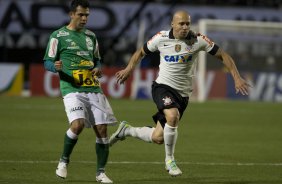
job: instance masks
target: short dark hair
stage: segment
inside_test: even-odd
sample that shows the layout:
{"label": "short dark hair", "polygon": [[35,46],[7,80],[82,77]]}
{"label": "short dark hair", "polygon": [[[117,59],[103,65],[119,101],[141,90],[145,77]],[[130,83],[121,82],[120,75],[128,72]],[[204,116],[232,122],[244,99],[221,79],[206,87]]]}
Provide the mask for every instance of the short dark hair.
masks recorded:
{"label": "short dark hair", "polygon": [[70,11],[73,12],[75,12],[77,7],[80,6],[84,8],[89,8],[90,5],[88,0],[72,0],[70,7]]}

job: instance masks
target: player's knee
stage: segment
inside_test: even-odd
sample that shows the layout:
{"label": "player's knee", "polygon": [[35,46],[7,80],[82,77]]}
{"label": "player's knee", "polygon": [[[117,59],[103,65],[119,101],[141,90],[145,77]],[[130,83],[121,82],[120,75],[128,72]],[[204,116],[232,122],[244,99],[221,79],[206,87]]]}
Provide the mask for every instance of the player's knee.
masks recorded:
{"label": "player's knee", "polygon": [[103,124],[101,125],[97,125],[93,127],[93,128],[95,132],[97,137],[107,137],[107,125]]}
{"label": "player's knee", "polygon": [[164,142],[164,141],[163,137],[159,136],[153,136],[152,138],[152,142],[156,143],[157,144],[163,144]]}
{"label": "player's knee", "polygon": [[74,120],[71,124],[71,127],[70,127],[73,133],[76,133],[74,134],[79,135],[82,131],[84,127],[84,120],[82,119],[76,119],[78,120]]}
{"label": "player's knee", "polygon": [[165,119],[167,119],[167,122],[169,122],[173,124],[177,124],[179,120],[179,116],[177,115],[173,116],[169,116]]}
{"label": "player's knee", "polygon": [[177,111],[179,110],[172,110],[170,111],[166,111],[166,119],[168,124],[169,122],[169,125],[174,126],[176,126],[179,120],[180,116],[179,112]]}

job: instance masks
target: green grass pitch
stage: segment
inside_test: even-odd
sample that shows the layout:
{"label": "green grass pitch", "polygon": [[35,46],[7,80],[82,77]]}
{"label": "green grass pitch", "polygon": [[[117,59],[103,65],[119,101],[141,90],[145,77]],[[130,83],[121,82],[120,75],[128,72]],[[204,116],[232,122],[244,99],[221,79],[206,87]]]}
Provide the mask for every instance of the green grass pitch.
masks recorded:
{"label": "green grass pitch", "polygon": [[[179,125],[179,134],[175,154],[177,162],[183,173],[181,177],[171,178],[164,169],[164,145],[149,144],[133,138],[128,138],[124,141],[116,144],[110,150],[109,162],[107,166],[107,174],[116,184],[241,184],[282,184],[282,104],[273,103],[232,101],[209,101],[201,104],[191,102]],[[55,177],[55,169],[62,150],[64,133],[68,127],[67,119],[64,110],[62,99],[56,98],[34,97],[30,98],[6,97],[1,96],[0,101],[0,183],[19,184],[61,183],[80,184],[88,184],[95,183],[95,169],[96,165],[95,146],[95,137],[92,129],[85,129],[81,135],[72,155],[68,171],[68,178],[64,180]],[[126,120],[135,126],[153,125],[151,116],[156,110],[152,101],[144,100],[125,100],[109,99],[118,120]],[[109,129],[109,135],[118,127],[113,125]]]}

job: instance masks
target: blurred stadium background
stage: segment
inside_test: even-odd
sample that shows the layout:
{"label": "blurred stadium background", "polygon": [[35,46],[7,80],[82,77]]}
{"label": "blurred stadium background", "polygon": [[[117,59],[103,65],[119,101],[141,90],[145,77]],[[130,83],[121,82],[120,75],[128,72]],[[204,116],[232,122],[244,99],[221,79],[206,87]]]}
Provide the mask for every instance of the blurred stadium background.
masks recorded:
{"label": "blurred stadium background", "polygon": [[[224,30],[224,26],[218,25],[216,29],[212,28],[210,33],[207,29],[206,34],[231,54],[234,59],[241,73],[252,83],[253,87],[249,96],[245,97],[235,95],[231,78],[226,73],[221,63],[208,57],[207,64],[204,94],[206,99],[239,99],[257,101],[282,101],[282,61],[282,39],[281,23],[282,19],[281,0],[271,0],[267,1],[259,0],[193,0],[189,1],[181,0],[169,0],[135,1],[131,0],[119,1],[90,0],[92,13],[87,26],[96,33],[99,40],[101,54],[103,58],[104,74],[102,81],[104,90],[107,95],[114,98],[139,98],[146,99],[150,98],[150,84],[157,74],[156,68],[159,62],[158,54],[145,57],[139,68],[125,86],[116,86],[113,74],[117,69],[126,65],[132,53],[159,30],[169,29],[171,15],[178,9],[186,9],[192,15],[192,29],[198,31],[200,19],[224,20],[251,21],[261,25],[269,23],[277,24],[275,29],[249,28],[247,31],[236,26],[228,27],[229,31]],[[4,95],[29,96],[60,96],[57,76],[45,71],[42,67],[42,60],[50,33],[68,22],[68,9],[69,1],[63,0],[16,0],[10,1],[0,0],[0,94]],[[197,85],[194,95],[197,96]]]}
{"label": "blurred stadium background", "polygon": [[[115,183],[150,184],[186,183],[195,184],[281,184],[282,163],[281,104],[275,102],[282,102],[282,0],[152,0],[148,1],[136,0],[117,1],[113,0],[90,0],[92,13],[87,26],[97,34],[100,45],[104,74],[102,81],[104,92],[111,98],[110,102],[118,119],[127,121],[136,126],[152,125],[151,114],[156,111],[152,101],[138,99],[149,99],[151,82],[157,76],[158,54],[146,57],[125,85],[118,86],[114,77],[115,72],[126,65],[135,49],[160,30],[169,29],[170,19],[175,9],[187,9],[192,17],[192,29],[197,31],[201,30],[231,54],[244,77],[254,85],[249,96],[239,96],[235,94],[232,80],[220,63],[207,56],[203,56],[203,61],[206,65],[203,94],[206,101],[202,103],[191,102],[180,124],[176,153],[177,161],[184,173],[182,177],[170,178],[164,170],[163,163],[164,154],[163,147],[144,143],[130,138],[111,149],[107,171]],[[57,183],[89,184],[94,182],[95,160],[94,138],[92,131],[85,131],[80,137],[79,143],[73,153],[68,179],[63,181],[56,178],[54,173],[62,147],[63,135],[68,125],[60,95],[57,75],[44,70],[42,60],[50,33],[68,22],[68,8],[69,0],[0,0],[0,126],[0,183],[26,184]],[[195,86],[195,102],[200,90]],[[109,127],[109,135],[115,130],[117,126]],[[200,22],[205,22],[204,30],[201,26]],[[211,24],[203,19],[213,20]],[[21,98],[26,96],[31,98]]]}

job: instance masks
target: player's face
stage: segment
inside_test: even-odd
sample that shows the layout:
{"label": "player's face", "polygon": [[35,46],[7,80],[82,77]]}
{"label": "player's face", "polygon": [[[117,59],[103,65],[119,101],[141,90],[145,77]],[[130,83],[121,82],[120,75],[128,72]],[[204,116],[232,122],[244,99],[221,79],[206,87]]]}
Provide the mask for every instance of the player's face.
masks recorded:
{"label": "player's face", "polygon": [[190,29],[190,25],[191,21],[190,16],[186,14],[180,14],[179,16],[175,16],[172,22],[172,25],[174,37],[178,39],[182,39],[186,38]]}
{"label": "player's face", "polygon": [[75,12],[71,12],[70,17],[71,15],[71,23],[74,29],[76,30],[80,30],[84,28],[87,22],[89,14],[89,8],[84,8],[80,6],[77,7]]}

